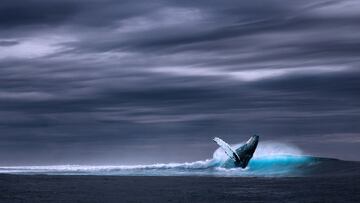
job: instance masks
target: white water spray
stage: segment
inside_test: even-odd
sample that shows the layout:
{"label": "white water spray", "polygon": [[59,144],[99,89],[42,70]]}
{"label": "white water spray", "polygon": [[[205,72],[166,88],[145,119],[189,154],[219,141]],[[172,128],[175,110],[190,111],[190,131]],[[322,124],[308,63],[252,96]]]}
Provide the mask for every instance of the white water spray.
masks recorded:
{"label": "white water spray", "polygon": [[[233,163],[221,148],[218,148],[213,154],[213,158],[210,159],[192,162],[178,163],[164,163],[145,165],[131,165],[109,166],[95,166],[73,165],[45,166],[29,166],[7,167],[0,167],[0,173],[25,174],[40,174],[63,175],[125,175],[123,176],[134,175],[146,176],[159,175],[163,176],[166,175],[172,176],[181,175],[204,175],[227,176],[252,176],[277,174],[288,174],[293,171],[299,164],[303,164],[306,160],[301,156],[302,154],[301,150],[289,144],[273,142],[261,142],[258,146],[253,158],[246,169],[235,168],[226,163]],[[240,143],[232,146],[235,148],[240,147],[243,143]]]}

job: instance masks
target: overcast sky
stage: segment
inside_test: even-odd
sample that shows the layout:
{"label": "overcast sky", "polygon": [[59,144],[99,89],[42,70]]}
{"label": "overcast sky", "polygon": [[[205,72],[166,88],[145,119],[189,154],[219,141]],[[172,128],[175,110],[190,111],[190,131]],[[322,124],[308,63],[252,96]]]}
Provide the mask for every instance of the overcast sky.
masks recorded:
{"label": "overcast sky", "polygon": [[163,0],[140,1],[128,0],[42,0],[0,0],[0,165],[71,164],[128,164],[190,161],[209,158],[217,147],[211,140],[216,135],[231,143],[240,143],[255,133],[261,135],[261,141],[282,141],[299,147],[307,154],[360,161],[360,1],[356,0],[309,0],[295,1],[281,0],[223,1]]}

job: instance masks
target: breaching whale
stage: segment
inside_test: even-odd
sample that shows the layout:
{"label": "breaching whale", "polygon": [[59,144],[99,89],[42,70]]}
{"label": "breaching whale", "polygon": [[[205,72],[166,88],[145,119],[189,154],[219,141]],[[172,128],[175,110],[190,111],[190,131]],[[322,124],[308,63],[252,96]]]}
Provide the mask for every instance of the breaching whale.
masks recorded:
{"label": "breaching whale", "polygon": [[234,149],[230,147],[230,145],[225,142],[221,139],[217,137],[216,137],[212,140],[215,141],[225,152],[229,157],[231,159],[232,159],[237,167],[246,168],[255,151],[258,144],[259,139],[259,135],[253,135],[245,144],[238,148],[234,150]]}

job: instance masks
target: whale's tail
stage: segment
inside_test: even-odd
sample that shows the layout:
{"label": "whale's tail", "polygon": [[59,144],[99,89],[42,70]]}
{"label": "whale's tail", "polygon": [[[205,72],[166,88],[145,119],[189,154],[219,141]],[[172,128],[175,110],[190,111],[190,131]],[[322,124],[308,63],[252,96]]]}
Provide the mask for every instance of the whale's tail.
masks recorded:
{"label": "whale's tail", "polygon": [[259,138],[259,136],[255,135],[254,135],[243,145],[240,147],[234,150],[231,146],[221,139],[217,137],[213,139],[225,152],[229,157],[231,159],[235,162],[235,165],[244,168],[247,166],[255,151],[258,144]]}

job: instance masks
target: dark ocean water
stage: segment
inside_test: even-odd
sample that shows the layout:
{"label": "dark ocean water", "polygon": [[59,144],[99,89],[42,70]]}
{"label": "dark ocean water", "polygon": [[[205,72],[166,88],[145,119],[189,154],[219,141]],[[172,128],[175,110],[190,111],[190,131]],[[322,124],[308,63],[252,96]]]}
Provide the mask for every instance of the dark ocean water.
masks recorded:
{"label": "dark ocean water", "polygon": [[301,151],[293,147],[276,143],[262,143],[258,148],[247,168],[243,169],[235,167],[232,161],[228,159],[221,149],[216,150],[211,159],[185,163],[163,163],[147,165],[126,165],[104,166],[76,165],[29,166],[0,166],[0,202],[122,202],[360,202],[360,162],[315,157],[303,155]]}
{"label": "dark ocean water", "polygon": [[317,176],[295,177],[218,177],[196,176],[92,176],[84,175],[80,176],[58,175],[0,175],[0,201],[5,203],[14,202],[134,202],[207,202],[277,202],[360,202],[360,176],[351,175],[347,172],[334,175],[323,175]]}

